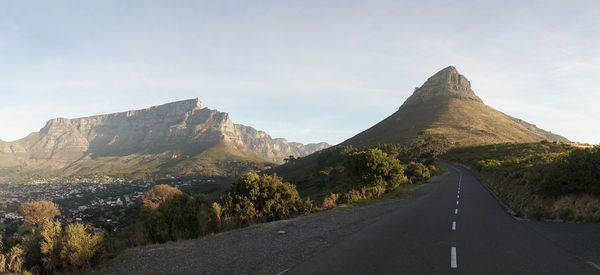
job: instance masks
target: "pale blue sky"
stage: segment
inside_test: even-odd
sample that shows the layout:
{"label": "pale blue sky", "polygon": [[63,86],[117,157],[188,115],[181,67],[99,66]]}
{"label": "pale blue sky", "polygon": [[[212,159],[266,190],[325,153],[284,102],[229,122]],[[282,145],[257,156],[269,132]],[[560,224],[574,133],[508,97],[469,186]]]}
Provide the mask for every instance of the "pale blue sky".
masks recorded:
{"label": "pale blue sky", "polygon": [[598,1],[223,1],[22,1],[4,0],[0,4],[0,140],[15,140],[43,127],[46,121],[55,117],[77,117],[143,108],[173,101],[198,97],[210,108],[228,112],[234,121],[266,131],[274,137],[283,137],[292,141],[338,143],[369,127],[396,111],[406,98],[431,75],[449,65],[453,65],[470,80],[476,93],[490,106],[576,141],[600,143],[600,10]]}

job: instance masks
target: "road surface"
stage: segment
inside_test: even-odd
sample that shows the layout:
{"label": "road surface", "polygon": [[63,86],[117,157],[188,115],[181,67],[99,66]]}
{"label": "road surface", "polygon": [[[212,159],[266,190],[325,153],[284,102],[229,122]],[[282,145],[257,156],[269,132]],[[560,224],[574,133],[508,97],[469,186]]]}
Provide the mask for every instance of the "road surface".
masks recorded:
{"label": "road surface", "polygon": [[[545,225],[534,224],[517,220],[508,214],[485,189],[466,169],[443,163],[450,171],[429,194],[415,199],[405,206],[390,213],[369,226],[322,251],[300,264],[286,271],[286,274],[600,274],[600,270],[594,261],[587,261],[574,251],[567,249],[571,243],[568,238]],[[595,258],[594,249],[600,247],[597,238],[581,246],[590,246]],[[589,236],[600,235],[597,225],[589,225],[592,231]],[[564,234],[577,233],[568,231],[577,229],[565,227]],[[562,244],[553,239],[564,240]]]}

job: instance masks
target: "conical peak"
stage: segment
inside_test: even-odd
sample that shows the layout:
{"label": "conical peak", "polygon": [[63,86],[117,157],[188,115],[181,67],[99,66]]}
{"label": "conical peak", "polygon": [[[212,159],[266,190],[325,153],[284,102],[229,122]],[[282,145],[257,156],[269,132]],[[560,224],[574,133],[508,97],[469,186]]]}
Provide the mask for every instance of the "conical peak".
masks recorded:
{"label": "conical peak", "polygon": [[451,65],[443,69],[437,73],[436,74],[436,75],[442,73],[450,73],[459,74],[457,69],[453,66]]}
{"label": "conical peak", "polygon": [[445,97],[450,97],[476,101],[478,102],[482,102],[471,89],[471,85],[468,79],[459,73],[457,69],[452,66],[448,66],[432,76],[420,87],[416,88],[412,96],[407,99],[406,103],[419,103],[427,101],[434,98]]}
{"label": "conical peak", "polygon": [[470,90],[471,86],[469,80],[458,72],[455,67],[449,66],[438,72],[428,79],[423,86],[429,85],[430,86],[443,86],[448,85],[448,87],[444,87],[454,90]]}

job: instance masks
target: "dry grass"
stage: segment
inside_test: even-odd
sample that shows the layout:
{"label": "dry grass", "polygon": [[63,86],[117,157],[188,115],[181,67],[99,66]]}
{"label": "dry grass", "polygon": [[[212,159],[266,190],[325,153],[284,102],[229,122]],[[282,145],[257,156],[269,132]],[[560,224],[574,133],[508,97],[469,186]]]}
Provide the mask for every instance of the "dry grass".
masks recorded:
{"label": "dry grass", "polygon": [[552,210],[552,214],[557,217],[564,220],[570,220],[590,222],[600,222],[600,198],[596,196],[592,196],[587,194],[572,194],[570,195],[565,195],[560,197],[553,203]]}

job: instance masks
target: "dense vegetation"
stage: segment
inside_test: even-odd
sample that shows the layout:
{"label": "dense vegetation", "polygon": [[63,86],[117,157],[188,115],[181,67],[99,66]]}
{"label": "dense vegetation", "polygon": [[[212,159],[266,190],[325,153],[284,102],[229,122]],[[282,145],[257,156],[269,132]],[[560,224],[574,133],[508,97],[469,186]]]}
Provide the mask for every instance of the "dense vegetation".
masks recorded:
{"label": "dense vegetation", "polygon": [[458,148],[451,150],[442,157],[446,160],[463,164],[469,167],[505,200],[528,216],[535,218],[570,220],[593,222],[600,222],[600,153],[598,148],[583,149],[567,144],[543,141],[538,143],[510,143]]}
{"label": "dense vegetation", "polygon": [[343,203],[352,203],[372,198],[379,198],[395,190],[401,185],[411,185],[425,182],[438,170],[432,161],[440,151],[440,142],[424,133],[422,142],[409,146],[388,144],[357,149],[350,146],[335,147],[306,158],[288,157],[286,166],[291,166],[300,171],[311,171],[310,176],[317,179],[319,183],[333,183],[317,186],[324,195],[316,202],[305,194],[302,199],[296,185],[275,174],[246,173],[233,183],[214,201],[209,201],[201,194],[186,194],[176,188],[163,184],[155,186],[142,195],[140,203],[127,207],[121,220],[123,228],[115,236],[108,233],[94,233],[81,224],[62,225],[53,219],[59,212],[56,204],[49,202],[32,202],[21,204],[21,212],[32,229],[19,238],[7,238],[3,243],[3,252],[0,256],[0,269],[14,272],[27,271],[49,273],[60,271],[75,271],[84,269],[126,247],[196,238],[222,231],[243,227],[253,224],[283,219],[317,210],[333,208]]}
{"label": "dense vegetation", "polygon": [[162,243],[169,241],[173,241],[194,238],[218,231],[218,219],[210,203],[200,194],[191,196],[183,194],[178,194],[164,201],[157,210],[148,215],[146,222],[146,228],[148,233],[149,241]]}
{"label": "dense vegetation", "polygon": [[557,195],[575,193],[582,193],[600,196],[600,150],[597,148],[587,148],[589,149],[571,151],[568,155],[558,158],[550,168],[546,176],[542,182],[541,189],[549,193]]}
{"label": "dense vegetation", "polygon": [[[393,144],[382,144],[360,148],[356,148],[352,146],[335,146],[318,152],[303,158],[299,158],[273,169],[268,173],[276,173],[284,179],[296,185],[302,197],[311,197],[317,201],[321,201],[326,198],[331,199],[330,193],[344,193],[354,189],[360,191],[366,182],[378,181],[377,177],[381,177],[378,182],[391,180],[388,184],[397,186],[399,180],[408,182],[419,183],[429,180],[429,174],[434,174],[439,171],[434,159],[453,145],[446,140],[426,132],[420,132],[415,142],[409,145]],[[408,165],[412,162],[422,164],[422,169],[414,169],[414,165]],[[386,174],[388,168],[392,174]],[[409,178],[403,178],[411,173]],[[403,171],[399,171],[399,164]],[[392,170],[398,170],[395,174]],[[398,175],[402,174],[402,180]],[[410,166],[411,170],[407,171]]]}
{"label": "dense vegetation", "polygon": [[98,261],[102,254],[106,239],[104,233],[95,233],[88,229],[83,224],[70,224],[66,226],[62,226],[59,221],[48,218],[37,227],[33,228],[30,232],[21,238],[2,239],[2,252],[0,255],[0,272],[11,272],[18,273],[27,270],[33,273],[50,273],[55,271],[76,270],[84,268],[89,268],[94,261]]}

